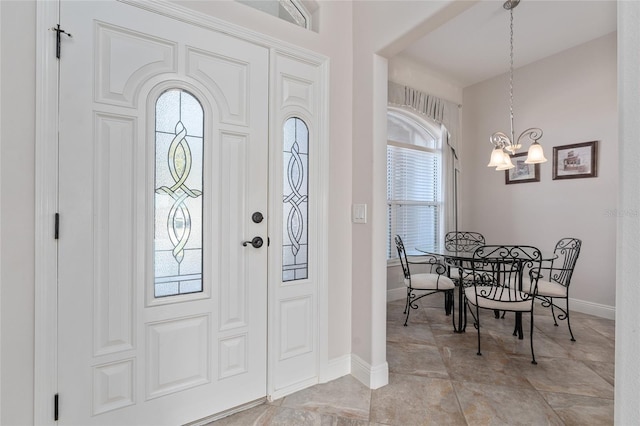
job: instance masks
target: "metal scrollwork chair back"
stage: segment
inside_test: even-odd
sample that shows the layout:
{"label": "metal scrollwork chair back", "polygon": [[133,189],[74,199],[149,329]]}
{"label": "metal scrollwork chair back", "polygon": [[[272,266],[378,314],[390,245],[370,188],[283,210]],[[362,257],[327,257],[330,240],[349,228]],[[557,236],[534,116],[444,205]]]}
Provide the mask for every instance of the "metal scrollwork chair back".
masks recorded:
{"label": "metal scrollwork chair back", "polygon": [[[395,242],[403,271],[404,279],[404,283],[407,288],[407,294],[404,314],[406,315],[404,325],[407,326],[409,315],[412,309],[418,309],[417,300],[429,295],[437,293],[444,293],[445,297],[445,310],[448,316],[453,308],[453,291],[455,286],[452,280],[446,276],[446,267],[438,257],[430,255],[407,256],[405,248],[401,236],[395,235]],[[410,269],[410,265],[420,265],[421,273],[412,273]]]}
{"label": "metal scrollwork chair back", "polygon": [[452,251],[473,252],[477,247],[485,245],[485,238],[481,233],[470,231],[450,231],[445,236],[445,250]]}
{"label": "metal scrollwork chair back", "polygon": [[531,347],[532,363],[536,365],[533,343],[533,308],[539,274],[535,272],[541,267],[542,254],[537,248],[530,246],[498,245],[486,245],[477,248],[474,253],[472,266],[474,279],[472,285],[465,288],[466,304],[474,320],[474,326],[477,330],[478,336],[478,355],[481,355],[480,336],[481,332],[480,309],[484,309],[496,311],[508,311],[516,313],[516,330],[519,322],[521,328],[521,314],[528,311],[531,315],[530,341]]}
{"label": "metal scrollwork chair back", "polygon": [[[445,236],[445,250],[452,252],[464,252],[471,253],[479,247],[485,245],[485,238],[482,233],[471,231],[450,231]],[[471,278],[471,266],[470,262],[463,261],[459,261],[455,264],[450,264],[449,276],[456,282],[463,283],[468,283]]]}
{"label": "metal scrollwork chair back", "polygon": [[[536,295],[537,298],[542,301],[542,307],[551,307],[552,314],[554,319],[554,325],[558,326],[557,320],[566,320],[572,341],[576,341],[575,340],[570,323],[569,298],[569,288],[577,260],[580,253],[582,242],[580,239],[568,237],[559,240],[555,246],[554,253],[557,257],[553,260],[549,262],[545,262],[541,268],[537,271],[540,275]],[[565,307],[563,308],[554,303],[554,299],[565,299]],[[556,316],[556,309],[560,311]]]}

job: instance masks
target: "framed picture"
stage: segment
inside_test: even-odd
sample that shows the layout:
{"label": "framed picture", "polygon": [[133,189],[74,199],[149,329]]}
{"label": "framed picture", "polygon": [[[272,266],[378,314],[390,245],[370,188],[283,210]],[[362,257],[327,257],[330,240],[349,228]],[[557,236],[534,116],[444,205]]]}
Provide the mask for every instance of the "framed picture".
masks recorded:
{"label": "framed picture", "polygon": [[512,155],[511,160],[515,167],[505,171],[505,184],[525,183],[532,182],[540,182],[540,164],[526,164],[525,161],[527,156],[527,152]]}
{"label": "framed picture", "polygon": [[597,141],[591,141],[582,143],[553,147],[553,180],[560,179],[584,178],[597,176]]}

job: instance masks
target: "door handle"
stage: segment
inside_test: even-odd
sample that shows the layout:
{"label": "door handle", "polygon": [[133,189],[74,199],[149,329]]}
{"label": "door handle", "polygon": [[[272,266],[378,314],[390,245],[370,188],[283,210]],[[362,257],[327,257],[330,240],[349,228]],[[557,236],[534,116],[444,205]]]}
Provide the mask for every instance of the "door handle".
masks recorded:
{"label": "door handle", "polygon": [[262,247],[263,243],[264,243],[262,238],[258,236],[256,236],[250,241],[246,241],[242,242],[242,246],[246,247],[249,243],[250,244],[255,248],[259,248]]}

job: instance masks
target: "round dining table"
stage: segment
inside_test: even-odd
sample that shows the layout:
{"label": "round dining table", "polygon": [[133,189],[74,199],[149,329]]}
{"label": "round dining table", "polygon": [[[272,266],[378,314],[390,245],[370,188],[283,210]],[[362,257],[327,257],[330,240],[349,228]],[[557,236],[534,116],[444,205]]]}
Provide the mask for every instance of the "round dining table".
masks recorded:
{"label": "round dining table", "polygon": [[[472,261],[473,263],[475,249],[467,250],[451,250],[435,248],[416,247],[416,251],[426,254],[441,257],[445,260],[445,263],[448,267],[448,274],[451,278],[451,269],[458,269],[458,273],[459,279],[456,280],[458,289],[458,313],[457,311],[458,322],[456,326],[456,314],[454,308],[453,317],[453,322],[454,332],[458,333],[462,333],[466,331],[466,325],[467,321],[466,308],[464,304],[463,274],[472,275]],[[523,339],[522,322],[522,314],[518,312],[516,315],[516,321],[514,333],[518,335],[519,339]],[[541,255],[541,262],[551,261],[559,257],[552,251],[540,251]],[[499,318],[499,311],[494,311],[496,318]]]}

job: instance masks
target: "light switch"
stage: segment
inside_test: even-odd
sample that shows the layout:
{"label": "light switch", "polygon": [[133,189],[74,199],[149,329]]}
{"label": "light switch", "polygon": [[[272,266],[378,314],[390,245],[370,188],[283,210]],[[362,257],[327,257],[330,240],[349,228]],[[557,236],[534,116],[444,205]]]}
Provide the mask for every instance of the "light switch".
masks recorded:
{"label": "light switch", "polygon": [[352,219],[354,223],[367,223],[367,205],[365,204],[354,204],[352,210]]}

